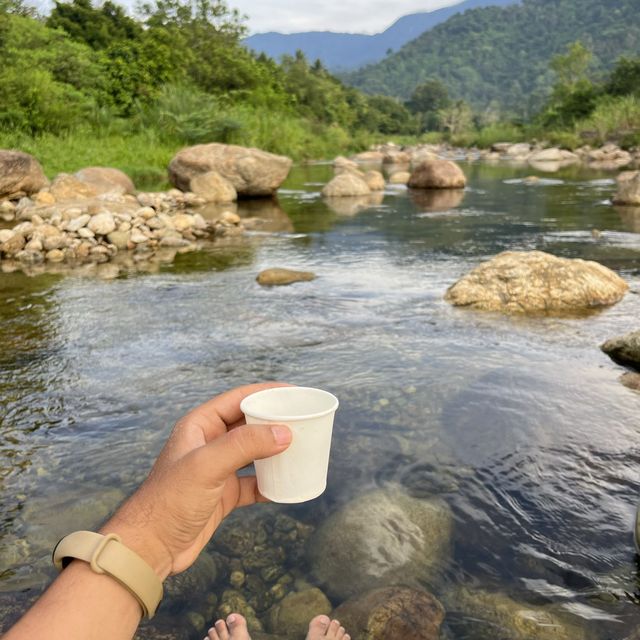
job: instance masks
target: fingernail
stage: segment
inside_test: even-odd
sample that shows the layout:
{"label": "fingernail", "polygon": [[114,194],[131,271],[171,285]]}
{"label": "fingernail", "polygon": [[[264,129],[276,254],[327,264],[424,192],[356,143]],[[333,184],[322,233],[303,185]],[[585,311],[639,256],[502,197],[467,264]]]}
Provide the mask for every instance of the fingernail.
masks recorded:
{"label": "fingernail", "polygon": [[272,425],[271,430],[276,444],[280,445],[289,444],[292,439],[292,435],[290,430],[287,426],[283,425]]}

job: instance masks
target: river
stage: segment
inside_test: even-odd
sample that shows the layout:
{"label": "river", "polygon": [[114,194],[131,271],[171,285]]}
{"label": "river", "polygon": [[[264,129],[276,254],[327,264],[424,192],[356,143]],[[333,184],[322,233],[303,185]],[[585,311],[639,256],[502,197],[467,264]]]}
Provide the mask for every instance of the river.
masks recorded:
{"label": "river", "polygon": [[[279,195],[279,203],[240,205],[240,214],[268,216],[274,232],[256,232],[185,255],[151,273],[129,273],[112,280],[76,275],[0,274],[0,451],[0,606],[7,624],[53,577],[49,552],[59,537],[74,529],[95,527],[141,481],[176,420],[191,408],[223,390],[250,382],[274,379],[329,389],[342,401],[336,419],[328,488],[321,498],[299,506],[268,505],[254,511],[267,519],[284,514],[313,529],[349,500],[373,488],[398,485],[418,499],[439,495],[451,509],[454,525],[451,557],[438,583],[425,585],[445,602],[450,638],[514,637],[491,622],[448,606],[444,593],[462,583],[560,613],[594,639],[622,639],[640,625],[640,580],[631,527],[640,494],[640,395],[618,382],[623,371],[598,349],[604,339],[640,328],[640,213],[612,207],[609,200],[616,186],[611,175],[572,167],[527,183],[532,168],[463,162],[469,183],[462,199],[450,195],[413,197],[403,187],[389,187],[377,201],[325,204],[319,194],[332,169],[322,164],[295,167]],[[442,300],[446,288],[480,262],[506,249],[547,251],[560,256],[594,259],[617,271],[631,287],[619,304],[597,313],[571,317],[511,317],[453,308]],[[213,541],[209,556],[224,565],[166,603],[148,637],[201,638],[228,584],[229,551]],[[286,287],[262,288],[254,281],[259,270],[274,266],[314,271],[318,279]],[[294,579],[315,584],[303,547],[285,561]]]}

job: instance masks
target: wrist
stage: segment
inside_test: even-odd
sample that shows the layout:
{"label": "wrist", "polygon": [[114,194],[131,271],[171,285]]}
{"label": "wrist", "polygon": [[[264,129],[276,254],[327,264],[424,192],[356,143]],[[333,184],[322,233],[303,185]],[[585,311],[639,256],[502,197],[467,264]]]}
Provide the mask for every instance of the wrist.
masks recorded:
{"label": "wrist", "polygon": [[172,558],[167,548],[152,535],[143,528],[134,526],[118,518],[117,514],[99,529],[99,533],[104,534],[113,533],[119,536],[123,544],[142,558],[151,568],[162,582],[170,575],[172,567]]}

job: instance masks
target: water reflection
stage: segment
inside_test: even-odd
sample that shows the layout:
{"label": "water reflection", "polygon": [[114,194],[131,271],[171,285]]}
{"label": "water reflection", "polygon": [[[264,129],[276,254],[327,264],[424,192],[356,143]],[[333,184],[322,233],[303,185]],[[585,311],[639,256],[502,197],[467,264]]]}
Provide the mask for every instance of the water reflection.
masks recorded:
{"label": "water reflection", "polygon": [[425,212],[445,212],[454,209],[460,205],[464,197],[464,190],[460,189],[410,189],[409,193],[412,201],[419,210]]}
{"label": "water reflection", "polygon": [[640,233],[640,207],[618,206],[614,206],[614,209],[618,214],[625,228],[630,231],[636,233]]}
{"label": "water reflection", "polygon": [[360,196],[326,197],[323,199],[328,208],[333,212],[340,216],[354,216],[362,211],[382,204],[384,197],[383,192],[374,192],[367,195]]}

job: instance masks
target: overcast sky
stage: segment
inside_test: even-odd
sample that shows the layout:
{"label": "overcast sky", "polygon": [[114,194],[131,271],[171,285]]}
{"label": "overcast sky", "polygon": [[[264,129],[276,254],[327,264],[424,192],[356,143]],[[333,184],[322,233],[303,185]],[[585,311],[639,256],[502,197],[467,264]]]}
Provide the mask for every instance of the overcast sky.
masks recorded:
{"label": "overcast sky", "polygon": [[461,0],[398,0],[394,3],[387,0],[326,0],[313,4],[299,0],[227,0],[228,6],[235,8],[248,17],[246,24],[251,33],[274,31],[285,33],[305,31],[332,31],[362,33],[377,33],[383,31],[399,17],[412,13],[428,11],[455,4]]}

